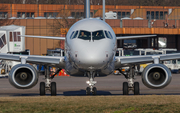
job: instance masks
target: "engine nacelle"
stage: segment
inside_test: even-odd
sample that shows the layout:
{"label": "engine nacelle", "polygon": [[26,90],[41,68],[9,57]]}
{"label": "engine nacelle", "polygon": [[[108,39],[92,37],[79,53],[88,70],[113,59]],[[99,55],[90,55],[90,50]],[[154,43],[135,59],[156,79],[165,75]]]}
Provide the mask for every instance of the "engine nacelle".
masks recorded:
{"label": "engine nacelle", "polygon": [[157,89],[163,88],[168,85],[171,81],[172,76],[170,71],[165,65],[161,64],[151,64],[147,66],[144,70],[142,74],[142,80],[144,84],[145,85],[150,88]]}
{"label": "engine nacelle", "polygon": [[38,75],[36,69],[32,66],[28,64],[17,64],[19,65],[15,65],[11,70],[9,74],[9,82],[15,87],[19,89],[27,89],[31,88],[37,84],[38,80]]}

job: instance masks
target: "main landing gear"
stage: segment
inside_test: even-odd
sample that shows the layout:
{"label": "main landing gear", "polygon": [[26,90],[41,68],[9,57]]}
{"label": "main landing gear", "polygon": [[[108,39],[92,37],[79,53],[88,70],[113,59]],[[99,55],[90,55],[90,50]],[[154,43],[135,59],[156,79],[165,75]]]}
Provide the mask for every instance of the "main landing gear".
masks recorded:
{"label": "main landing gear", "polygon": [[139,95],[140,94],[139,91],[140,93],[139,88],[139,82],[134,82],[135,68],[135,66],[130,66],[130,71],[126,73],[128,74],[124,74],[121,70],[122,69],[119,69],[119,73],[120,71],[125,77],[128,81],[129,82],[123,82],[123,89],[122,87],[123,91],[123,95],[128,95],[131,90],[134,92],[134,95]]}
{"label": "main landing gear", "polygon": [[97,93],[97,88],[96,87],[92,87],[98,82],[94,81],[94,79],[96,72],[87,72],[86,74],[88,75],[89,79],[89,81],[85,82],[90,86],[86,88],[86,95],[90,95],[92,93],[94,95],[98,94]]}
{"label": "main landing gear", "polygon": [[51,81],[54,77],[61,69],[57,70],[54,75],[53,74],[50,78],[50,75],[49,66],[46,66],[45,71],[45,76],[46,82],[42,82],[40,83],[40,87],[39,92],[40,90],[40,96],[42,96],[46,95],[46,91],[49,90],[51,92],[51,96],[56,96],[57,93],[56,82],[51,82]]}

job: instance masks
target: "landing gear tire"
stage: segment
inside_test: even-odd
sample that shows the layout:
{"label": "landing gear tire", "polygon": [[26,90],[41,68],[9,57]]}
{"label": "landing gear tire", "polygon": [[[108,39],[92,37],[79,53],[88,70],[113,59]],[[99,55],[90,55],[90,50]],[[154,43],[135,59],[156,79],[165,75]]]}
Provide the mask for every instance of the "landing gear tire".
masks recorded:
{"label": "landing gear tire", "polygon": [[57,94],[56,89],[56,82],[51,82],[51,96],[56,96],[56,92]]}
{"label": "landing gear tire", "polygon": [[134,95],[139,95],[140,94],[139,91],[139,82],[134,82]]}
{"label": "landing gear tire", "polygon": [[89,87],[87,87],[86,90],[86,95],[90,95],[91,92]]}
{"label": "landing gear tire", "polygon": [[97,88],[95,87],[93,87],[93,91],[92,94],[95,95],[97,94]]}
{"label": "landing gear tire", "polygon": [[40,85],[40,96],[44,96],[45,94],[45,82],[41,82]]}
{"label": "landing gear tire", "polygon": [[127,82],[123,82],[123,95],[128,95],[128,83]]}

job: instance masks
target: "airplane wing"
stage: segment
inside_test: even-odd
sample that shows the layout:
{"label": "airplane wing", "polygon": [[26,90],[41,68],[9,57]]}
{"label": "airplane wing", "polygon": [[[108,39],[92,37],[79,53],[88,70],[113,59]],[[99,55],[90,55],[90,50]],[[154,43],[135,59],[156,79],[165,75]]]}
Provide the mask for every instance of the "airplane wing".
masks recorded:
{"label": "airplane wing", "polygon": [[65,40],[65,37],[59,37],[47,36],[39,36],[27,35],[19,35],[17,36],[25,37],[29,37],[38,38],[51,39],[64,40]]}
{"label": "airplane wing", "polygon": [[164,61],[176,59],[180,59],[180,53],[174,53],[176,54],[172,54],[156,55],[152,55],[136,56],[124,56],[120,57],[122,56],[115,57],[115,67],[116,69],[121,67],[124,66],[132,65],[133,63],[133,65],[136,64],[151,63],[155,62],[155,60]]}
{"label": "airplane wing", "polygon": [[28,55],[22,55],[6,54],[0,53],[0,59],[3,60],[15,61],[19,62],[28,63],[36,64],[47,65],[51,66],[64,68],[65,66],[65,58],[63,57],[57,56],[59,57],[55,56],[44,56]]}
{"label": "airplane wing", "polygon": [[124,39],[128,39],[141,38],[150,37],[154,37],[158,35],[140,35],[138,36],[126,36],[116,37],[117,40]]}
{"label": "airplane wing", "polygon": [[[20,35],[18,36],[27,37],[39,38],[50,39],[54,39],[61,40],[65,40],[65,37],[60,37],[46,36],[40,36],[26,35]],[[124,39],[128,39],[141,38],[150,37],[154,37],[158,35],[140,35],[138,36],[126,36],[116,37],[117,40]]]}

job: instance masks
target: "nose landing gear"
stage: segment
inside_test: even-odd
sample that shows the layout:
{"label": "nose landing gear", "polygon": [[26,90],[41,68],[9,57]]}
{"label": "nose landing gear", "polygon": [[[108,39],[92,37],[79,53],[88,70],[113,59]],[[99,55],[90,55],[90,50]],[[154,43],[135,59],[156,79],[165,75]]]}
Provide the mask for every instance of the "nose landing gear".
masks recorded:
{"label": "nose landing gear", "polygon": [[97,93],[97,88],[96,87],[92,87],[98,82],[96,81],[94,81],[94,77],[96,73],[97,72],[88,72],[87,74],[89,78],[89,81],[85,82],[90,86],[86,88],[86,95],[90,95],[92,93],[94,95],[98,94]]}

